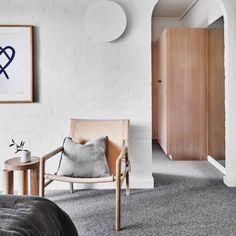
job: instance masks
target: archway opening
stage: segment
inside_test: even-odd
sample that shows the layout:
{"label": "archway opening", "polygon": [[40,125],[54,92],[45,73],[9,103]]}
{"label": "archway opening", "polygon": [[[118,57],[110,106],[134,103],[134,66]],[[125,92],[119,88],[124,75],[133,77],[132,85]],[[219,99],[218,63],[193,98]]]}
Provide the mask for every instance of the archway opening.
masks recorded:
{"label": "archway opening", "polygon": [[[210,1],[207,7],[209,11],[202,11],[206,7],[202,1],[186,1],[187,5],[180,11],[181,6],[171,5],[171,1],[166,1],[160,0],[156,5],[153,12],[152,23],[152,126],[153,148],[153,172],[166,174],[171,173],[175,175],[187,175],[198,176],[199,168],[204,169],[207,164],[207,160],[221,171],[221,179],[225,173],[225,111],[224,86],[225,82],[224,59],[224,20],[222,11],[219,4],[214,4]],[[201,52],[206,52],[208,58],[204,58],[206,74],[203,81],[205,88],[198,85],[193,81],[189,92],[191,96],[195,92],[194,85],[196,89],[205,89],[204,105],[197,103],[190,103],[194,98],[190,96],[186,100],[185,104],[191,108],[186,111],[195,113],[193,107],[202,106],[202,110],[198,110],[195,114],[189,117],[198,117],[196,118],[184,119],[186,109],[183,109],[183,117],[178,110],[170,119],[169,117],[176,104],[177,98],[171,105],[170,102],[173,96],[173,88],[169,92],[168,83],[171,87],[178,86],[177,83],[171,84],[176,77],[171,75],[170,70],[174,68],[174,73],[179,73],[183,78],[183,74],[175,68],[187,66],[191,58],[184,61],[184,57],[179,57],[179,63],[171,61],[167,57],[171,58],[178,53],[181,54],[181,47],[177,52],[173,50],[173,46],[169,52],[167,48],[171,41],[177,40],[181,41],[181,37],[170,39],[166,39],[169,34],[164,32],[171,28],[186,34],[185,29],[195,30],[195,28],[201,28],[205,30],[205,45],[208,50]],[[189,78],[189,71],[195,71],[195,82],[198,78],[198,73],[204,66],[196,67],[191,65],[189,70],[184,71],[188,76],[179,92],[178,96],[182,96],[188,88]],[[209,68],[208,63],[211,58],[217,58],[217,61],[212,60],[211,75],[211,92],[208,91]],[[221,53],[213,57],[209,58],[209,45],[218,48],[220,43],[221,50],[215,51],[211,47],[212,53]],[[195,96],[201,99],[203,92],[197,92]],[[181,140],[186,151],[181,154]],[[171,163],[168,158],[176,160],[183,160],[179,162]],[[193,63],[196,63],[196,57],[192,55]],[[202,49],[196,47],[193,51],[197,52]],[[184,174],[183,168],[191,170]],[[193,40],[192,44],[198,44],[198,40]],[[205,116],[198,116],[205,110]],[[200,155],[196,150],[202,148]],[[218,33],[217,39],[213,36],[211,36]],[[191,160],[202,160],[197,163]],[[182,37],[182,45],[186,38]],[[167,68],[172,62],[172,68]],[[206,132],[200,137],[205,128]],[[221,74],[217,71],[221,67]],[[210,35],[212,42],[208,41]],[[201,127],[197,124],[204,123]],[[187,133],[190,131],[192,128],[192,134]],[[181,125],[181,119],[183,127],[179,128]],[[202,175],[207,176],[209,172]],[[171,123],[176,123],[176,127]],[[174,139],[176,143],[171,143]],[[188,143],[190,139],[193,143]],[[193,34],[188,37],[194,37]],[[176,153],[173,154],[173,148]],[[178,109],[182,109],[180,105]],[[184,161],[188,159],[188,163]],[[169,165],[170,169],[166,169]],[[196,32],[195,37],[198,37]]]}

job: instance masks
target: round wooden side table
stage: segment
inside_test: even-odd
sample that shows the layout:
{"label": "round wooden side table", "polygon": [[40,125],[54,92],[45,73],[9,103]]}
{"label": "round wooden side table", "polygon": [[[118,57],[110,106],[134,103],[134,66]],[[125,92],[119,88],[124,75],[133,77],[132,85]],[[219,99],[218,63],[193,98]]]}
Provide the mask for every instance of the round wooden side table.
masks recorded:
{"label": "round wooden side table", "polygon": [[19,195],[28,195],[28,169],[30,172],[30,195],[39,195],[39,168],[40,158],[38,157],[31,157],[31,161],[29,162],[24,163],[19,161],[20,157],[15,157],[5,161],[5,168],[3,171],[3,190],[4,194],[13,194],[14,192],[14,171],[18,171],[19,173],[19,187],[18,191]]}

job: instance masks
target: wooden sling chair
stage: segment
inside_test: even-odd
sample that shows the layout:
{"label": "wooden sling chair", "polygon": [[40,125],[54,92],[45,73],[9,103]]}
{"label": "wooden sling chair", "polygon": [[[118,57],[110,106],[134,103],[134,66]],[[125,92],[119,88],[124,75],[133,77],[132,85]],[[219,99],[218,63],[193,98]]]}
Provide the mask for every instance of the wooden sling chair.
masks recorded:
{"label": "wooden sling chair", "polygon": [[[114,182],[116,187],[116,222],[115,226],[117,231],[121,230],[120,229],[121,205],[121,188],[125,179],[126,181],[126,195],[130,195],[129,182],[129,172],[128,147],[129,125],[129,120],[97,120],[75,119],[71,119],[70,128],[70,136],[75,142],[79,143],[94,139],[100,136],[108,136],[107,155],[107,160],[110,171],[112,175],[108,177],[98,178],[80,178],[61,176],[54,174],[45,173],[45,167],[46,161],[50,158],[63,151],[63,147],[60,147],[49,153],[41,157],[40,164],[40,196],[44,197],[44,193],[45,187],[54,181],[69,182],[71,192],[73,192],[73,183],[99,183]],[[125,167],[123,173],[121,173],[121,164],[123,160],[125,163]],[[47,182],[45,181],[47,178]]]}

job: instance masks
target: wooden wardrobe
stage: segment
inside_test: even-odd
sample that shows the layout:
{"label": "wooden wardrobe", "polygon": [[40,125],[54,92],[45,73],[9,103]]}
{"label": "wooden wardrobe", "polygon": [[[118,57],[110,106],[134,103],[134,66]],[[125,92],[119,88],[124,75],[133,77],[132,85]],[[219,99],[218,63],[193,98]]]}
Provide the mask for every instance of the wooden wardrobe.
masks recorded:
{"label": "wooden wardrobe", "polygon": [[224,82],[225,84],[224,53],[224,29],[218,28],[212,28],[208,30],[208,154],[215,159],[220,160],[225,159],[225,103],[225,89]]}
{"label": "wooden wardrobe", "polygon": [[165,30],[157,42],[155,53],[153,57],[153,64],[155,59],[156,68],[153,72],[153,106],[155,106],[152,118],[157,120],[153,134],[157,139],[165,153],[170,156],[172,160],[205,160],[207,157],[207,93],[208,86],[207,81],[207,75],[208,71],[207,64],[207,44],[208,34],[207,29],[188,28],[181,29],[171,28]]}

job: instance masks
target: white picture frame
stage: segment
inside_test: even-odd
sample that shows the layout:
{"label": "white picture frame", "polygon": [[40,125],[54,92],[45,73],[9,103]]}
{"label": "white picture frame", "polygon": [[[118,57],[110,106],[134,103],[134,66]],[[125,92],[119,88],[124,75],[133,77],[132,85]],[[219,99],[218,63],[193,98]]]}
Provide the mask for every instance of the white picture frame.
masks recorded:
{"label": "white picture frame", "polygon": [[22,103],[33,102],[33,25],[0,25],[0,103]]}

